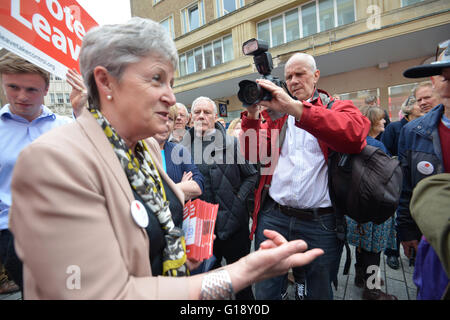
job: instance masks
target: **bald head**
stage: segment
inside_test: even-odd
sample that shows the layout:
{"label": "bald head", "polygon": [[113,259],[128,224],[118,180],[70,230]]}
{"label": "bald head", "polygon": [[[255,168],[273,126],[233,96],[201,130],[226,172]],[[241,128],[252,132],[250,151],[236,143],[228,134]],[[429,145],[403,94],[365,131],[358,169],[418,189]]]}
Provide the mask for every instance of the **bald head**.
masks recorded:
{"label": "bald head", "polygon": [[306,63],[307,63],[308,66],[310,66],[312,72],[315,72],[317,69],[316,63],[314,57],[308,54],[304,53],[296,53],[290,57],[286,63],[285,68],[285,69],[289,67],[290,65],[291,64],[296,61],[302,61]]}
{"label": "bald head", "polygon": [[317,69],[315,61],[311,55],[303,53],[296,53],[288,60],[285,66],[285,79],[288,90],[294,96],[301,101],[309,99],[313,94],[320,76],[320,71]]}

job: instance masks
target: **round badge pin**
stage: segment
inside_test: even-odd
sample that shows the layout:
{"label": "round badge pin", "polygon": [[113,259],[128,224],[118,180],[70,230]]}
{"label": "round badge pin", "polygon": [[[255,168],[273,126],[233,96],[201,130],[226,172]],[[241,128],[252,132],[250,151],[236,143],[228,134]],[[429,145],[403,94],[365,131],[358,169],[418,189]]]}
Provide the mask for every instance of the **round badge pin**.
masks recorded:
{"label": "round badge pin", "polygon": [[143,228],[147,227],[149,223],[149,220],[147,212],[144,206],[140,201],[134,200],[131,204],[131,213],[134,220],[137,225]]}
{"label": "round badge pin", "polygon": [[425,175],[429,175],[433,173],[434,169],[433,165],[430,162],[426,161],[422,161],[417,164],[417,170],[421,173]]}

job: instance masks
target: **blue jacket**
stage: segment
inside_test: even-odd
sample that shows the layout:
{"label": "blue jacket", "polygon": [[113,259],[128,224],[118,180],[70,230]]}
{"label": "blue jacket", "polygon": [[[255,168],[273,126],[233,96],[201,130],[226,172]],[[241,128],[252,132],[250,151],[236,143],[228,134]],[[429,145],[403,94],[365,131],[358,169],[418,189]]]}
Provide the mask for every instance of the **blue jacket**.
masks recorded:
{"label": "blue jacket", "polygon": [[409,207],[413,189],[421,179],[440,173],[444,173],[444,169],[438,127],[445,107],[441,104],[432,109],[429,113],[406,124],[401,130],[399,140],[399,159],[403,173],[403,185],[397,215],[397,222],[400,241],[420,240],[421,236],[420,230],[412,218],[410,212]]}
{"label": "blue jacket", "polygon": [[441,262],[434,249],[423,236],[419,244],[415,265],[413,277],[413,280],[418,289],[417,296],[417,300],[438,300],[442,299],[446,289],[449,285],[449,280],[443,267]]}
{"label": "blue jacket", "polygon": [[370,145],[376,147],[380,149],[385,153],[390,156],[392,156],[391,155],[383,143],[375,138],[371,137],[372,136],[367,136],[366,140],[368,145]]}
{"label": "blue jacket", "polygon": [[390,124],[386,126],[385,130],[382,135],[381,140],[381,141],[385,146],[389,152],[392,156],[398,156],[398,143],[400,132],[403,126],[409,122],[404,118],[403,118],[399,121],[391,122]]}
{"label": "blue jacket", "polygon": [[[193,172],[192,180],[196,182],[199,186],[203,194],[204,188],[204,178],[203,176],[197,167],[192,161],[188,162],[184,161],[178,165],[174,164],[172,154],[174,148],[177,144],[167,141],[164,146],[164,159],[166,166],[166,170],[169,177],[176,183],[180,183],[184,172]],[[184,154],[190,158],[191,158],[190,152],[186,148],[179,145],[175,151],[179,153],[176,158],[180,159],[184,159]]]}

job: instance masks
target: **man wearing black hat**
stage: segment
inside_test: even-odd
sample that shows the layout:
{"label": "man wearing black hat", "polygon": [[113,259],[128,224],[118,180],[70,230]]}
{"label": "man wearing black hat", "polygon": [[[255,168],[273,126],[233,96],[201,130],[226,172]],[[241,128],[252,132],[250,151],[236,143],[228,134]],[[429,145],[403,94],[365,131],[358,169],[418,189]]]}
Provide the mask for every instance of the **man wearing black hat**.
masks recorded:
{"label": "man wearing black hat", "polygon": [[440,291],[444,290],[443,286],[448,284],[448,277],[442,276],[443,281],[436,282],[436,273],[444,272],[442,268],[431,270],[429,260],[432,255],[429,245],[422,236],[421,231],[411,216],[409,206],[413,190],[419,181],[429,176],[441,173],[450,173],[450,39],[440,44],[439,48],[444,49],[443,53],[438,56],[439,50],[436,54],[438,60],[430,64],[413,67],[404,72],[404,76],[410,78],[431,77],[434,90],[440,97],[440,103],[425,115],[405,125],[400,133],[399,144],[399,158],[403,172],[403,187],[398,210],[397,221],[400,241],[404,249],[405,255],[411,259],[418,250],[416,265],[420,265],[420,269],[416,266],[414,277],[415,282],[418,286],[418,299],[433,299],[439,296]]}

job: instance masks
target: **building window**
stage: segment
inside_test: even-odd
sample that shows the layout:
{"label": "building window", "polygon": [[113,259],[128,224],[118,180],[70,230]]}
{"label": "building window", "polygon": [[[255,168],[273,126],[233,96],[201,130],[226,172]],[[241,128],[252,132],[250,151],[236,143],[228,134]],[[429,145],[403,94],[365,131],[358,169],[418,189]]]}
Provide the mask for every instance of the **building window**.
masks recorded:
{"label": "building window", "polygon": [[267,21],[262,22],[257,25],[257,29],[258,39],[259,39],[266,41],[269,45],[270,43],[270,29],[269,20],[265,20]]}
{"label": "building window", "polygon": [[282,14],[281,16],[276,17],[271,19],[271,23],[272,39],[271,44],[272,42],[272,46],[276,46],[280,45],[284,43],[283,19],[283,18]]}
{"label": "building window", "polygon": [[173,39],[175,38],[174,27],[173,16],[171,16],[161,21],[160,23],[168,32],[171,36],[172,40]]}
{"label": "building window", "polygon": [[223,63],[233,60],[233,47],[232,36],[230,35],[223,38],[223,53],[224,51],[223,58]]}
{"label": "building window", "polygon": [[204,11],[203,0],[197,2],[181,10],[181,17],[182,23],[183,33],[187,33],[205,24],[205,15]]}
{"label": "building window", "polygon": [[187,53],[187,72],[190,74],[195,72],[195,64],[194,60],[193,51],[191,51]]}
{"label": "building window", "polygon": [[415,4],[421,2],[425,1],[423,0],[402,0],[401,3],[401,7],[403,7]]}
{"label": "building window", "polygon": [[54,93],[50,93],[50,100],[52,105],[55,104],[55,97]]}
{"label": "building window", "polygon": [[186,55],[181,55],[179,58],[179,71],[181,76],[185,75],[187,74],[186,59]]}
{"label": "building window", "polygon": [[281,15],[264,20],[257,24],[257,35],[258,39],[265,40],[273,47],[321,32],[335,28],[339,26],[351,23],[355,21],[355,0],[315,0],[294,9],[289,10]]}
{"label": "building window", "polygon": [[190,8],[189,7],[187,16],[189,23],[189,30],[193,30],[199,27],[200,25],[200,17],[198,5],[194,7]]}
{"label": "building window", "polygon": [[319,15],[320,27],[320,31],[325,31],[331,29],[335,27],[334,12],[334,7],[333,0],[319,0]]}
{"label": "building window", "polygon": [[301,7],[302,17],[303,37],[306,37],[311,35],[317,33],[317,21],[316,6],[316,2],[313,2],[308,4]]}
{"label": "building window", "polygon": [[212,44],[210,43],[204,46],[204,54],[205,68],[209,68],[213,66],[214,65],[212,48]]}
{"label": "building window", "polygon": [[354,0],[336,0],[337,8],[337,14],[338,26],[339,26],[351,23],[355,21],[355,11]]}
{"label": "building window", "polygon": [[214,41],[203,45],[187,52],[179,55],[179,64],[180,76],[184,76],[196,72],[230,61],[234,59],[232,36],[229,35]]}
{"label": "building window", "polygon": [[202,47],[201,47],[194,50],[194,55],[196,71],[200,71],[204,69],[203,64],[203,56]]}
{"label": "building window", "polygon": [[290,11],[285,14],[286,35],[286,42],[288,42],[296,40],[300,38],[300,31],[298,27],[299,25],[299,20],[298,9],[293,9],[295,10]]}
{"label": "building window", "polygon": [[214,41],[213,44],[214,59],[215,65],[222,63],[222,41],[220,40],[216,41]]}
{"label": "building window", "polygon": [[244,0],[216,0],[216,11],[217,17],[220,17],[228,14],[244,6]]}
{"label": "building window", "polygon": [[63,93],[56,93],[57,103],[60,104],[64,104],[64,100]]}
{"label": "building window", "polygon": [[69,104],[71,103],[70,98],[70,94],[69,93],[65,93],[66,103]]}

